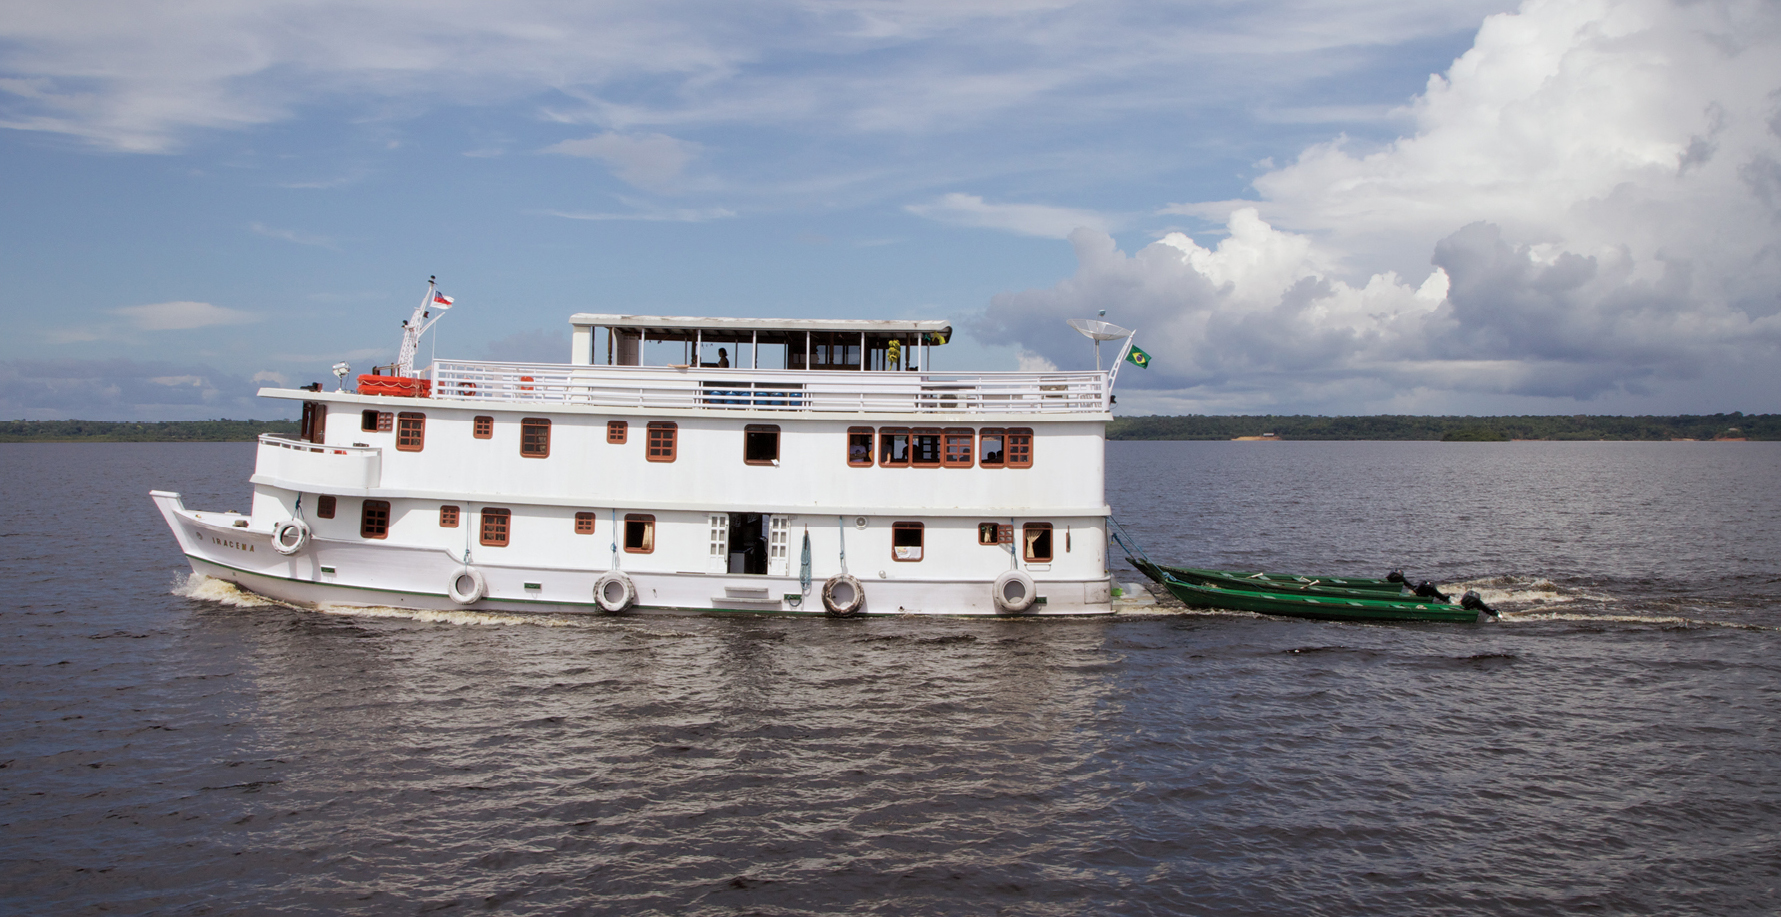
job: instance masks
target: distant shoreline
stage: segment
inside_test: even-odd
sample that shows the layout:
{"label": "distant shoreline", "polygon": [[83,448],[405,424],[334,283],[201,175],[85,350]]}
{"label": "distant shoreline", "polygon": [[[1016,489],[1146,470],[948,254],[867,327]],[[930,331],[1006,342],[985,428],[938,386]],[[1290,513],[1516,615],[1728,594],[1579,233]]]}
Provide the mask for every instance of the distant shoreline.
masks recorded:
{"label": "distant shoreline", "polygon": [[[1112,441],[1229,440],[1244,438],[1277,440],[1503,442],[1522,440],[1699,441],[1781,441],[1781,414],[1733,414],[1658,416],[1502,416],[1494,417],[1395,415],[1355,416],[1261,415],[1209,415],[1117,417],[1107,427],[1107,438]],[[92,421],[0,421],[0,443],[39,442],[252,442],[262,433],[297,434],[296,420],[223,420],[130,422]]]}

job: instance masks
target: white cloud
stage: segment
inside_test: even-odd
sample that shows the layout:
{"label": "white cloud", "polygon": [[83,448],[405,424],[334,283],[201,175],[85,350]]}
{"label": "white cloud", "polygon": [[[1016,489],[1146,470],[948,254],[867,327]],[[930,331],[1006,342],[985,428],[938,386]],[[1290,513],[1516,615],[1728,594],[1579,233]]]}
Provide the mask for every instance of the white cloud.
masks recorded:
{"label": "white cloud", "polygon": [[913,214],[938,221],[968,226],[1002,230],[1033,236],[1062,239],[1078,228],[1085,227],[1103,232],[1110,231],[1114,225],[1113,219],[1091,211],[1032,204],[999,204],[987,202],[979,196],[960,193],[949,193],[930,203],[907,205],[904,209]]}
{"label": "white cloud", "polygon": [[657,133],[631,135],[609,132],[582,139],[565,140],[545,148],[543,152],[598,159],[607,165],[618,178],[637,187],[653,190],[667,190],[673,188],[685,167],[697,154],[699,145]]}
{"label": "white cloud", "polygon": [[36,419],[141,420],[290,417],[295,407],[286,403],[261,401],[255,397],[255,383],[202,365],[181,365],[123,360],[64,359],[0,361],[0,416]]}
{"label": "white cloud", "polygon": [[542,211],[546,215],[568,219],[590,221],[703,222],[734,217],[736,212],[723,208],[663,208],[643,207],[633,211],[623,212],[582,211]]}
{"label": "white cloud", "polygon": [[326,236],[293,230],[287,230],[270,227],[258,222],[249,223],[250,231],[265,236],[302,245],[333,248],[335,244],[334,240]]}
{"label": "white cloud", "polygon": [[152,304],[112,308],[111,313],[128,319],[140,330],[149,331],[172,330],[187,330],[212,326],[248,323],[258,321],[259,317],[249,313],[203,302],[175,301]]}

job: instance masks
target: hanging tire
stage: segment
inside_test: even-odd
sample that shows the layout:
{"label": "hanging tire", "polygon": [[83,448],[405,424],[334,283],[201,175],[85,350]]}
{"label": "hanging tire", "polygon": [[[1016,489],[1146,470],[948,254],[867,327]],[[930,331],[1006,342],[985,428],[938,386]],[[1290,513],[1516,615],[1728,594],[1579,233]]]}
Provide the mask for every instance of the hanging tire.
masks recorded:
{"label": "hanging tire", "polygon": [[864,592],[862,584],[858,579],[847,574],[838,574],[829,578],[824,584],[822,590],[822,602],[828,614],[835,617],[851,617],[860,611],[864,603]]}
{"label": "hanging tire", "polygon": [[603,574],[596,582],[593,588],[595,602],[604,612],[614,614],[621,613],[635,604],[638,594],[635,584],[627,574],[614,570]]}
{"label": "hanging tire", "polygon": [[993,585],[995,605],[1001,610],[1010,613],[1020,613],[1029,609],[1037,599],[1036,585],[1032,577],[1023,571],[1010,570],[997,577]]}
{"label": "hanging tire", "polygon": [[272,546],[277,553],[288,556],[300,552],[310,541],[311,531],[308,525],[300,519],[291,519],[274,526],[272,532]]}
{"label": "hanging tire", "polygon": [[478,602],[487,595],[486,579],[480,571],[469,567],[465,567],[453,573],[448,583],[447,595],[455,603],[468,606]]}

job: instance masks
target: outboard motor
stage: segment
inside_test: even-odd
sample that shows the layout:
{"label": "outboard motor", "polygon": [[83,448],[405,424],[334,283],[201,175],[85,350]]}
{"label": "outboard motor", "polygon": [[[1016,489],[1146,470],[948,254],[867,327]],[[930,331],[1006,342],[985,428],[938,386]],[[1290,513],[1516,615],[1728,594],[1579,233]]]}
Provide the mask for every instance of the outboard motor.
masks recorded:
{"label": "outboard motor", "polygon": [[1500,614],[1482,601],[1481,597],[1474,591],[1468,590],[1462,597],[1460,605],[1465,609],[1482,612],[1489,614],[1492,618],[1500,620]]}
{"label": "outboard motor", "polygon": [[1401,584],[1407,584],[1407,581],[1402,571],[1397,569],[1393,569],[1387,574],[1386,581]]}
{"label": "outboard motor", "polygon": [[1413,594],[1420,597],[1437,599],[1443,602],[1451,602],[1451,598],[1448,594],[1441,592],[1435,584],[1430,581],[1423,581],[1414,588]]}

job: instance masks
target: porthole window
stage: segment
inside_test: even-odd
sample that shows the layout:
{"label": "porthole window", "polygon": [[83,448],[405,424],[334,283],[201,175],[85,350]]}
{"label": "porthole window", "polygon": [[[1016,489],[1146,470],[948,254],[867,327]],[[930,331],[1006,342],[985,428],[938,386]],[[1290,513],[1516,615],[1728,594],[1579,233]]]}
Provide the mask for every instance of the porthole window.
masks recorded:
{"label": "porthole window", "polygon": [[751,424],[746,426],[744,441],[745,450],[744,459],[746,464],[755,465],[776,465],[779,459],[780,429],[777,425]]}
{"label": "porthole window", "polygon": [[879,465],[889,467],[906,467],[910,464],[909,431],[904,428],[881,428],[879,432]]}
{"label": "porthole window", "polygon": [[1052,528],[1051,523],[1028,523],[1023,526],[1024,559],[1028,562],[1039,563],[1048,563],[1053,559]]}
{"label": "porthole window", "polygon": [[331,519],[335,518],[336,512],[336,497],[332,495],[318,495],[316,503],[316,514],[318,518]]}
{"label": "porthole window", "polygon": [[460,507],[453,505],[444,505],[440,506],[439,526],[446,528],[455,528],[459,526],[460,514]]}
{"label": "porthole window", "polygon": [[645,514],[627,514],[625,518],[624,549],[627,553],[652,553],[654,545],[654,530],[655,520],[653,515]]}
{"label": "porthole window", "polygon": [[610,444],[623,444],[627,441],[628,429],[628,421],[614,420],[607,423],[606,441]]}
{"label": "porthole window", "polygon": [[646,457],[648,461],[670,463],[675,461],[677,452],[677,425],[672,422],[650,422],[647,427],[647,442]]}
{"label": "porthole window", "polygon": [[475,416],[473,420],[473,437],[479,439],[487,439],[492,438],[494,422],[492,416]]}
{"label": "porthole window", "polygon": [[542,418],[524,418],[521,422],[521,439],[520,454],[525,457],[546,458],[550,455],[551,420]]}
{"label": "porthole window", "polygon": [[484,508],[481,512],[480,543],[485,546],[508,546],[510,533],[511,512],[508,508]]}
{"label": "porthole window", "polygon": [[943,443],[943,464],[947,467],[969,468],[973,466],[974,432],[969,429],[949,429],[944,432]]}
{"label": "porthole window", "polygon": [[892,546],[893,560],[899,562],[916,562],[922,560],[924,528],[921,522],[895,522],[892,527]]}
{"label": "porthole window", "polygon": [[397,416],[396,447],[398,451],[415,452],[422,451],[424,444],[425,415],[417,412],[402,412]]}
{"label": "porthole window", "polygon": [[390,519],[390,502],[381,500],[366,500],[362,502],[361,537],[373,539],[383,539],[387,537]]}
{"label": "porthole window", "polygon": [[591,512],[576,512],[575,517],[575,523],[574,530],[576,534],[589,535],[594,534],[596,521],[596,515]]}
{"label": "porthole window", "polygon": [[998,428],[986,428],[979,431],[977,453],[979,466],[986,468],[999,468],[1005,466],[1005,431]]}
{"label": "porthole window", "polygon": [[853,467],[870,467],[874,464],[872,455],[874,432],[872,427],[851,427],[848,432],[848,441],[847,464]]}

